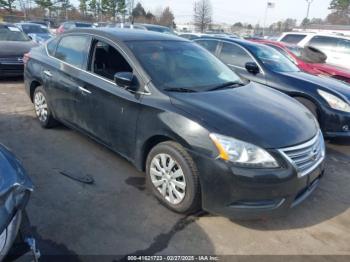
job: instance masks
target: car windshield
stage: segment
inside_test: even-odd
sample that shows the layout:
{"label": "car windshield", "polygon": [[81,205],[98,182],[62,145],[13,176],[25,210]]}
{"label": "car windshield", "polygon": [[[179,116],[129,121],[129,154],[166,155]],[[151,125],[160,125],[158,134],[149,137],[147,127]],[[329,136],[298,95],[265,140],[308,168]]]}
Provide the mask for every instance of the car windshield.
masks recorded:
{"label": "car windshield", "polygon": [[205,91],[230,82],[238,83],[242,83],[241,79],[225,65],[207,51],[193,43],[180,41],[131,41],[126,42],[137,58],[154,83],[158,88],[165,89],[173,88],[182,89],[189,89],[195,91]]}
{"label": "car windshield", "polygon": [[44,26],[38,25],[21,25],[23,31],[27,34],[49,34],[49,33],[48,29]]}
{"label": "car windshield", "polygon": [[272,48],[267,46],[259,45],[258,45],[250,47],[251,51],[254,55],[256,57],[270,70],[277,72],[296,72],[300,71],[296,65],[288,58],[286,56]]}
{"label": "car windshield", "polygon": [[6,26],[4,27],[0,27],[0,41],[29,41],[30,39],[18,28],[14,26]]}

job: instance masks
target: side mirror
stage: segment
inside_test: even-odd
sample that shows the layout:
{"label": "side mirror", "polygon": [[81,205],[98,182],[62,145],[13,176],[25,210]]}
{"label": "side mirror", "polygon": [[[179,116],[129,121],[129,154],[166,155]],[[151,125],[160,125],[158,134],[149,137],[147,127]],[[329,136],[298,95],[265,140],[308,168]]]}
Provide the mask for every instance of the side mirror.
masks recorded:
{"label": "side mirror", "polygon": [[134,79],[134,76],[132,72],[119,72],[114,75],[114,80],[117,86],[121,87],[128,90],[136,92],[137,90]]}
{"label": "side mirror", "polygon": [[245,64],[245,67],[248,72],[255,75],[259,73],[260,71],[259,67],[258,66],[255,62],[249,62]]}

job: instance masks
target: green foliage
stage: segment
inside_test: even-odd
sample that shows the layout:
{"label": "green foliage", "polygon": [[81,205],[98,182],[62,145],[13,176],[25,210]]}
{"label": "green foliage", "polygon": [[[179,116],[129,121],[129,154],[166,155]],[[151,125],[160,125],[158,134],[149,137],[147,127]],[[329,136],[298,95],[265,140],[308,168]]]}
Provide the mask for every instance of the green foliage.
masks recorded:
{"label": "green foliage", "polygon": [[0,8],[2,8],[10,12],[12,12],[13,8],[14,10],[15,4],[14,2],[17,0],[0,0]]}
{"label": "green foliage", "polygon": [[49,8],[53,6],[53,2],[50,0],[35,0],[35,3],[40,7],[44,9]]}
{"label": "green foliage", "polygon": [[350,12],[349,8],[350,6],[350,0],[332,0],[330,4],[330,5],[329,9],[339,11],[346,11]]}

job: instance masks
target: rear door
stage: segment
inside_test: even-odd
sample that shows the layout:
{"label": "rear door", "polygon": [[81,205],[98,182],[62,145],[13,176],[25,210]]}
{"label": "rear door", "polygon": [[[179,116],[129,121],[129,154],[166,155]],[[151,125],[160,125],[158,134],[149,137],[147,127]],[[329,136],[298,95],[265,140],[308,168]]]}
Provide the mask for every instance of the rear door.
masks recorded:
{"label": "rear door", "polygon": [[62,121],[76,126],[79,122],[79,113],[76,108],[77,98],[81,91],[82,80],[80,80],[81,76],[86,68],[88,51],[91,41],[91,37],[86,35],[68,35],[62,37],[59,42],[53,56],[55,60],[55,67],[48,68],[44,68],[44,77],[50,81],[49,88],[49,95],[51,99],[51,103],[57,117]]}
{"label": "rear door", "polygon": [[263,84],[266,84],[265,76],[261,68],[259,73],[255,75],[250,73],[246,69],[246,63],[250,62],[251,63],[255,63],[258,65],[257,61],[255,60],[249,52],[240,46],[234,43],[222,42],[222,44],[218,54],[219,59],[227,65],[234,71],[243,77],[249,80]]}

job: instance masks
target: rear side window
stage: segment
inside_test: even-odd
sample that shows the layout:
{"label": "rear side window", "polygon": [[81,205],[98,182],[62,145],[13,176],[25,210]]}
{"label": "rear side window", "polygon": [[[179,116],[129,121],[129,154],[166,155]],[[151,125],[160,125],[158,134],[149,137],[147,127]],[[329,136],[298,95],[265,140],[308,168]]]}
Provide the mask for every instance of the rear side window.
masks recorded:
{"label": "rear side window", "polygon": [[321,50],[337,51],[334,49],[336,49],[339,41],[339,39],[334,37],[320,36],[314,36],[307,45],[312,46]]}
{"label": "rear side window", "polygon": [[86,36],[67,36],[62,38],[57,47],[57,49],[55,53],[55,57],[63,61],[75,66],[79,68],[83,68],[87,56],[90,43],[90,37]]}
{"label": "rear side window", "polygon": [[349,54],[350,56],[350,40],[342,39],[340,39],[338,43],[339,52],[346,54]]}
{"label": "rear side window", "polygon": [[251,62],[255,62],[247,52],[242,48],[234,44],[224,43],[223,44],[219,57],[224,63],[230,66],[234,66],[238,67],[245,68],[246,63]]}
{"label": "rear side window", "polygon": [[301,41],[306,37],[306,35],[298,34],[288,34],[284,36],[281,40],[281,42],[283,42],[293,44],[297,44]]}
{"label": "rear side window", "polygon": [[210,40],[201,40],[196,42],[206,49],[212,53],[215,54],[216,48],[217,50],[218,41]]}

